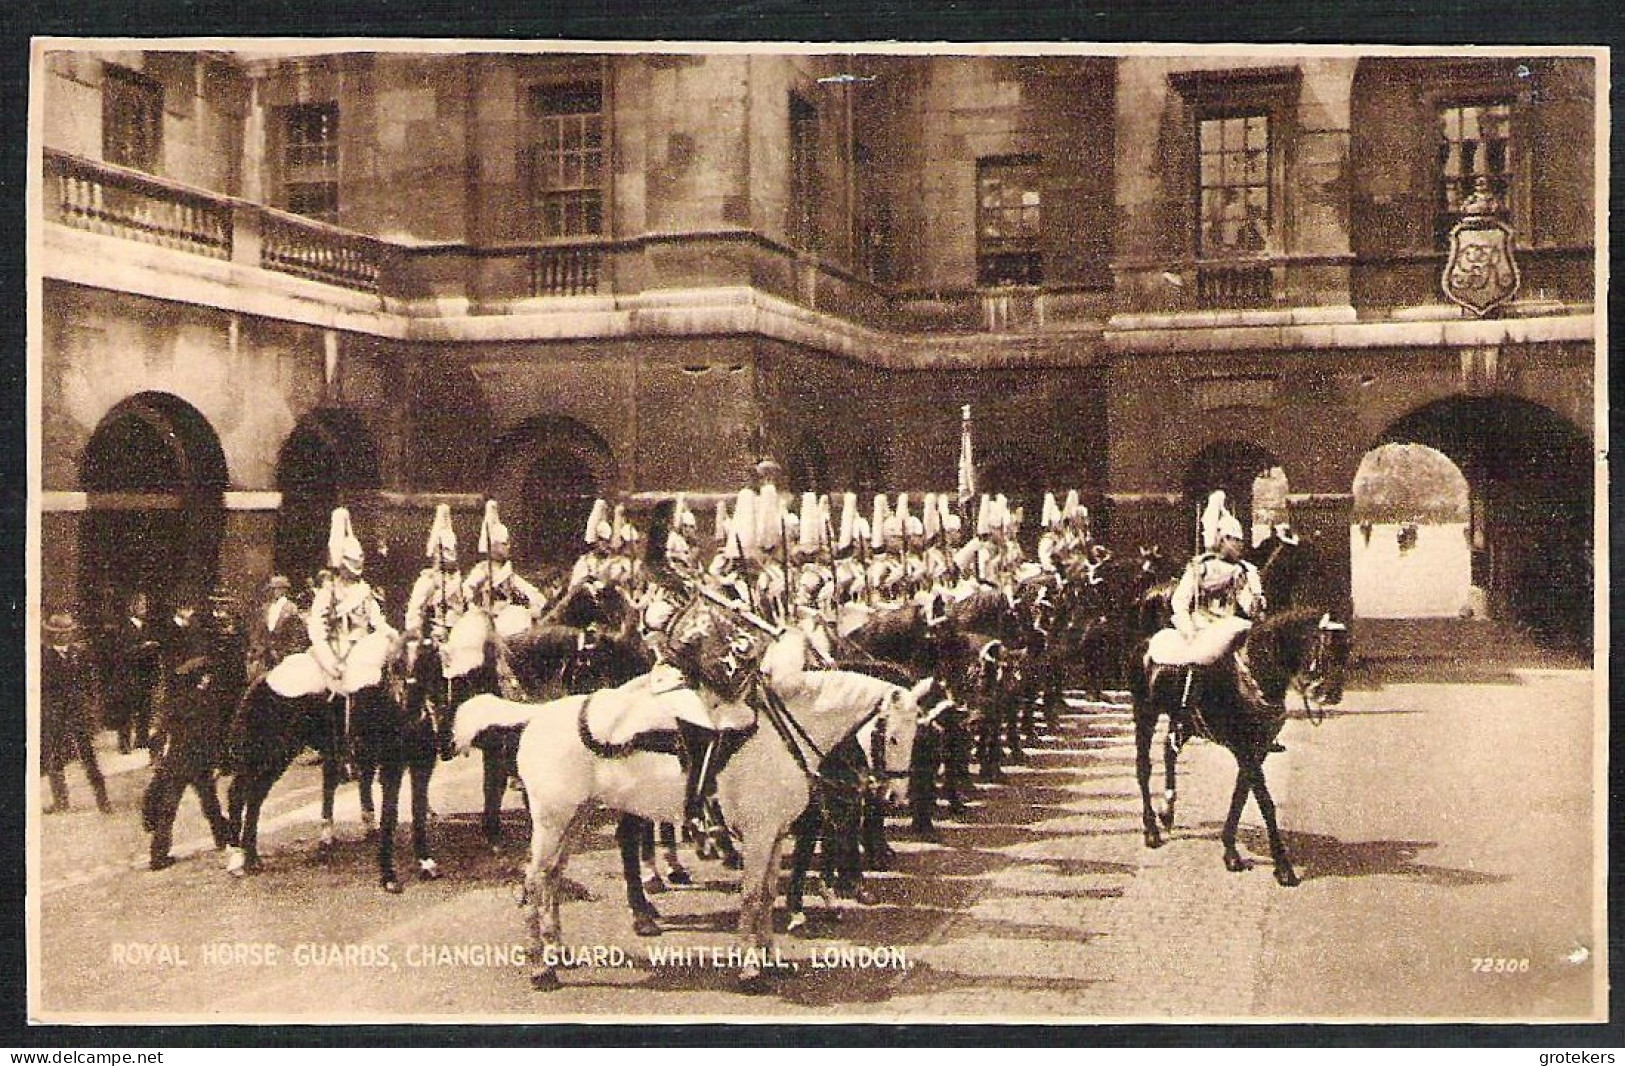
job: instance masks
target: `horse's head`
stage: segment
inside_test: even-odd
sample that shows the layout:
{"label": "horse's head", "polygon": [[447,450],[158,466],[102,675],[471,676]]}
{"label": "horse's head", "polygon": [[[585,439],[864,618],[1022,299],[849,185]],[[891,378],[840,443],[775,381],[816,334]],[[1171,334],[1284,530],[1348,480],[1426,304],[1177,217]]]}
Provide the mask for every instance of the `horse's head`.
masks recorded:
{"label": "horse's head", "polygon": [[908,786],[914,744],[922,723],[934,707],[926,708],[927,695],[938,685],[934,678],[927,678],[908,687],[900,685],[891,686],[882,698],[876,717],[876,728],[870,756],[871,767],[883,783],[884,803],[894,806],[905,806],[908,801]]}

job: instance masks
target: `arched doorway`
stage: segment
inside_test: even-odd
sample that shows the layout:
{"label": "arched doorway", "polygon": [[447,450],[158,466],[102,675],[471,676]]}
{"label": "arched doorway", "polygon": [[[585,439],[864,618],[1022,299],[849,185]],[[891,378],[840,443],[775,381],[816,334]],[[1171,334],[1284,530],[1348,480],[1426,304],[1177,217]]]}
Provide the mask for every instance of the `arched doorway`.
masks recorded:
{"label": "arched doorway", "polygon": [[1273,523],[1286,520],[1287,476],[1278,458],[1267,449],[1248,441],[1222,440],[1208,445],[1195,454],[1187,465],[1184,479],[1185,509],[1189,516],[1190,547],[1197,547],[1199,518],[1212,491],[1224,490],[1228,508],[1247,528],[1249,545],[1255,545],[1266,537]]}
{"label": "arched doorway", "polygon": [[357,412],[342,408],[323,408],[308,413],[285,441],[278,455],[277,488],[281,495],[273,557],[276,572],[290,577],[297,586],[327,564],[326,552],[331,511],[339,505],[354,505],[356,494],[375,490],[380,486],[379,461],[373,438]]}
{"label": "arched doorway", "polygon": [[1423,444],[1386,443],[1365,454],[1354,480],[1350,538],[1350,582],[1355,616],[1367,618],[1411,618],[1472,616],[1479,613],[1472,581],[1468,481],[1450,457]]}
{"label": "arched doorway", "polygon": [[504,522],[510,530],[514,555],[522,571],[568,566],[584,551],[583,534],[594,500],[612,490],[615,483],[613,454],[605,441],[585,425],[569,418],[531,419],[503,436],[492,449],[487,478],[490,495],[500,503]]}
{"label": "arched doorway", "polygon": [[1421,443],[1447,455],[1468,480],[1472,584],[1484,590],[1490,615],[1514,621],[1539,638],[1577,649],[1589,649],[1592,640],[1594,487],[1591,443],[1576,426],[1543,406],[1514,396],[1454,397],[1427,405],[1394,422],[1375,443]]}
{"label": "arched doorway", "polygon": [[81,534],[81,602],[105,607],[124,604],[135,591],[145,591],[157,611],[165,610],[181,600],[198,600],[216,582],[225,521],[223,495],[229,479],[224,455],[215,430],[196,408],[169,393],[145,392],[122,401],[103,418],[87,444],[80,479],[89,499]]}

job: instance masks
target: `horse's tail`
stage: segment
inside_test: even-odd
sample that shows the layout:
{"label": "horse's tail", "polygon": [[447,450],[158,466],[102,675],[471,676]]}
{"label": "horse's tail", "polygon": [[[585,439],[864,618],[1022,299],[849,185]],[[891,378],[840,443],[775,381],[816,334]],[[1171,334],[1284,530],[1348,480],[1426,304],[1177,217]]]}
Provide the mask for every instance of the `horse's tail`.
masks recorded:
{"label": "horse's tail", "polygon": [[453,735],[454,749],[459,752],[467,751],[481,732],[491,728],[523,728],[547,705],[515,702],[490,694],[481,694],[464,701],[457,710]]}

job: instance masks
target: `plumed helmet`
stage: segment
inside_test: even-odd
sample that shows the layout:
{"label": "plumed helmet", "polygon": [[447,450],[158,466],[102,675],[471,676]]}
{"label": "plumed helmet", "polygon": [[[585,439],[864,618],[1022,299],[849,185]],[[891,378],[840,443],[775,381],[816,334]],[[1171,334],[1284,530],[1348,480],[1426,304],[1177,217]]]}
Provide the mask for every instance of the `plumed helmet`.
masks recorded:
{"label": "plumed helmet", "polygon": [[1041,529],[1050,529],[1059,524],[1062,515],[1053,492],[1046,492],[1043,501],[1040,522]]}
{"label": "plumed helmet", "polygon": [[758,542],[759,519],[757,511],[758,498],[753,490],[747,488],[742,490],[737,494],[730,531],[730,541],[735,543],[740,554],[746,557],[755,555]]}
{"label": "plumed helmet", "polygon": [[933,541],[940,535],[942,527],[942,517],[936,494],[932,493],[926,495],[922,508],[921,525],[921,534],[926,541]]}
{"label": "plumed helmet", "polygon": [[450,505],[442,503],[437,506],[425,549],[426,558],[436,559],[444,555],[454,560],[457,553],[457,538],[453,527]]}
{"label": "plumed helmet", "polygon": [[714,542],[720,545],[729,543],[730,538],[730,527],[731,521],[725,499],[718,499],[716,508],[713,531]]}
{"label": "plumed helmet", "polygon": [[837,549],[845,549],[851,545],[856,535],[855,526],[858,517],[857,510],[857,494],[848,492],[843,495],[842,510],[836,544]]}
{"label": "plumed helmet", "polygon": [[350,513],[346,507],[339,507],[332,511],[328,544],[329,566],[336,570],[342,569],[359,576],[364,567],[365,556],[361,543],[354,533]]}
{"label": "plumed helmet", "polygon": [[1228,511],[1226,493],[1222,490],[1215,490],[1209,496],[1200,521],[1203,549],[1210,551],[1215,550],[1224,536],[1231,535],[1228,528],[1222,528],[1227,516],[1234,525],[1236,537],[1245,537],[1240,531],[1240,524]]}
{"label": "plumed helmet", "polygon": [[482,554],[489,554],[494,546],[506,546],[510,543],[509,531],[500,519],[497,502],[493,499],[486,502],[478,544],[478,551]]}
{"label": "plumed helmet", "polygon": [[608,505],[602,498],[595,500],[584,531],[584,542],[590,546],[596,545],[603,536],[602,527],[607,524],[609,517],[609,510]]}

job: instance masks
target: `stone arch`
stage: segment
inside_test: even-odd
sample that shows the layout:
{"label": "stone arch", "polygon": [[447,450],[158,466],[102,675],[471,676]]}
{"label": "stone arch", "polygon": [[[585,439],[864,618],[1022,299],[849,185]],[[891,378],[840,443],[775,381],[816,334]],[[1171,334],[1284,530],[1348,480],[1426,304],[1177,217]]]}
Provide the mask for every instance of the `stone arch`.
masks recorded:
{"label": "stone arch", "polygon": [[1512,395],[1454,396],[1423,405],[1391,423],[1374,443],[1421,443],[1446,455],[1461,471],[1469,484],[1473,582],[1484,591],[1490,615],[1511,620],[1537,636],[1574,649],[1588,649],[1592,642],[1594,589],[1594,546],[1593,531],[1595,484],[1592,447],[1583,430],[1546,406]]}
{"label": "stone arch", "polygon": [[[1276,488],[1267,502],[1260,498],[1265,490],[1261,482],[1268,481],[1272,486],[1286,481],[1286,469],[1274,452],[1254,442],[1237,439],[1222,439],[1208,444],[1192,455],[1185,465],[1183,492],[1185,513],[1189,515],[1191,544],[1195,546],[1198,519],[1210,494],[1217,489],[1225,491],[1228,509],[1241,521],[1249,534],[1249,545],[1256,543],[1272,522],[1280,519],[1284,506],[1284,494]],[[1255,500],[1266,505],[1255,509]]]}
{"label": "stone arch", "polygon": [[504,522],[511,532],[513,553],[521,569],[569,565],[584,549],[582,534],[595,499],[613,492],[618,484],[616,463],[612,448],[595,430],[580,421],[564,416],[543,416],[525,420],[502,434],[489,451],[485,478],[488,495],[500,503]]}
{"label": "stone arch", "polygon": [[327,565],[326,549],[331,511],[338,506],[369,502],[381,483],[378,449],[372,434],[357,411],[348,408],[324,407],[309,412],[286,438],[279,452],[275,482],[281,497],[273,555],[274,570],[292,578],[296,584]]}
{"label": "stone arch", "polygon": [[139,590],[161,611],[183,599],[197,600],[217,581],[225,524],[224,495],[228,482],[227,464],[220,440],[209,420],[191,404],[167,392],[144,392],[128,397],[109,410],[90,437],[81,463],[80,482],[87,495],[87,509],[80,535],[80,602],[114,608]]}

